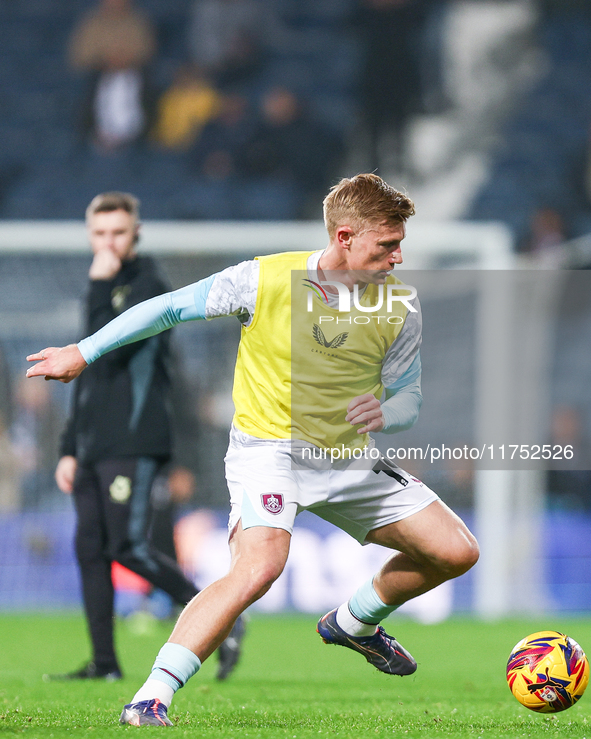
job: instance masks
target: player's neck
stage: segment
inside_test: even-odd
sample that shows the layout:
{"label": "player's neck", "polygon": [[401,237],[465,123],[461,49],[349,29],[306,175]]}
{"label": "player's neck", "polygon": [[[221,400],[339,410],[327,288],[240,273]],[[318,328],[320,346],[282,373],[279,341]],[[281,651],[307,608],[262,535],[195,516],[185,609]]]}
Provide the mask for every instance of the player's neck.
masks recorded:
{"label": "player's neck", "polygon": [[[329,245],[320,258],[317,269],[319,279],[324,282],[337,281],[347,286],[350,291],[353,291],[354,285],[358,284],[360,288],[365,287],[366,283],[358,279],[359,275],[356,271],[351,269],[346,258],[346,254],[341,250],[337,250],[333,245]],[[326,285],[326,289],[331,292],[337,292],[337,288],[332,288]]]}

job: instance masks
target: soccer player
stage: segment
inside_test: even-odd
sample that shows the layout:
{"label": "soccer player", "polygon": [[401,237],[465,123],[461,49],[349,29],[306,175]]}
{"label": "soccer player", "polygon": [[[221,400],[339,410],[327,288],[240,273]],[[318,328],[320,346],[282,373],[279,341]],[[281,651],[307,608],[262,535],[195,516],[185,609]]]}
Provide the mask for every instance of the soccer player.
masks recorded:
{"label": "soccer player", "polygon": [[[373,174],[362,174],[335,184],[324,201],[324,214],[330,243],[323,251],[282,253],[244,262],[187,287],[136,306],[78,345],[46,349],[27,358],[37,363],[26,374],[68,382],[111,349],[154,335],[183,321],[235,314],[243,324],[236,366],[233,396],[236,409],[225,466],[230,494],[229,542],[232,558],[230,572],[198,594],[182,612],[168,642],[161,648],[149,677],[122,712],[120,722],[135,725],[172,725],[166,714],[175,691],[184,685],[228,634],[239,615],[269,589],[285,567],[295,515],[305,508],[332,522],[362,543],[373,543],[396,550],[375,576],[354,593],[349,601],[320,618],[317,629],[324,642],[352,648],[385,674],[409,675],[417,668],[413,657],[378,624],[404,602],[469,569],[478,560],[478,544],[465,525],[424,483],[376,456],[368,432],[397,432],[414,424],[421,404],[419,351],[421,331],[419,303],[390,272],[402,262],[401,247],[407,219],[415,213],[412,201]],[[306,457],[321,458],[324,450],[343,449],[343,460],[306,462]],[[375,313],[387,294],[390,313]]]}

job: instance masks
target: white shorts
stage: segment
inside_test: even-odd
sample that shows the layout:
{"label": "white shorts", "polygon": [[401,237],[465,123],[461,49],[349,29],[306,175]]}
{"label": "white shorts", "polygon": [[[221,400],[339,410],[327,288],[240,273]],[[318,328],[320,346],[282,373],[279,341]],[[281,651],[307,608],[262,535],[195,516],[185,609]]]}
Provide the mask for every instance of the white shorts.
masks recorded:
{"label": "white shorts", "polygon": [[[332,523],[363,544],[368,533],[376,528],[404,519],[421,510],[437,499],[437,495],[421,481],[383,458],[370,467],[352,461],[324,465],[323,469],[298,469],[294,462],[294,446],[290,440],[264,440],[246,434],[233,427],[230,436],[230,443],[225,460],[231,507],[229,525],[230,533],[240,520],[244,529],[256,526],[279,528],[292,532],[295,518],[302,510],[307,510]],[[373,466],[379,466],[379,471],[374,471]]]}

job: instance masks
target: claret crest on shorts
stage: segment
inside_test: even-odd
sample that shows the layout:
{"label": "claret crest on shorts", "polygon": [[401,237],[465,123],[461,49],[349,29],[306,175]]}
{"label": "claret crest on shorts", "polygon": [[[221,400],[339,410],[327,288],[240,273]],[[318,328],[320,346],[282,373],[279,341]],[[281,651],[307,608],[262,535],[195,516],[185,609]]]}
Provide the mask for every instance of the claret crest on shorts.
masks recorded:
{"label": "claret crest on shorts", "polygon": [[278,514],[282,512],[284,508],[284,499],[282,494],[274,493],[270,493],[268,494],[262,494],[261,497],[263,508],[272,514]]}

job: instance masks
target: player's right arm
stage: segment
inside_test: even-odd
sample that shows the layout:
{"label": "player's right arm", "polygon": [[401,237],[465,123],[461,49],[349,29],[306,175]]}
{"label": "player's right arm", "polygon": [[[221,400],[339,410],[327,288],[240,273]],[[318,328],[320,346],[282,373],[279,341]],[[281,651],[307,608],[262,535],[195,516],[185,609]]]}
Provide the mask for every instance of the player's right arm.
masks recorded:
{"label": "player's right arm", "polygon": [[27,357],[27,361],[39,362],[27,370],[27,377],[42,376],[68,383],[80,374],[86,366],[111,350],[156,335],[182,322],[219,316],[253,314],[258,284],[258,263],[244,262],[184,288],[149,299],[130,308],[91,336],[76,344],[61,348],[52,347]]}

